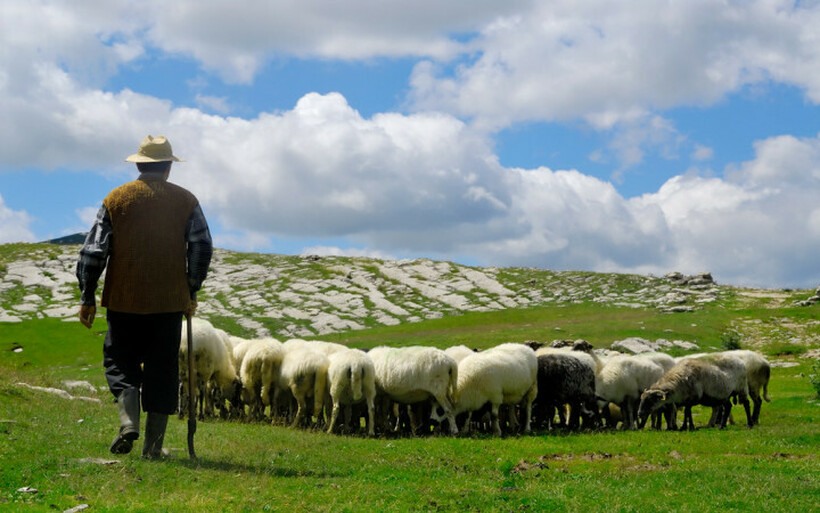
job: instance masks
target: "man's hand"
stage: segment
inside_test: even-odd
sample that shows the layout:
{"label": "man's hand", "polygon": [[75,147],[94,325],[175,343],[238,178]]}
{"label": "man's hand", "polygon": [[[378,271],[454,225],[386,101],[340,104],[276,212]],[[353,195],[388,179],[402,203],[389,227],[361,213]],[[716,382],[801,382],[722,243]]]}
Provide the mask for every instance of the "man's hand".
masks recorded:
{"label": "man's hand", "polygon": [[96,312],[96,306],[92,305],[81,305],[79,313],[79,317],[80,321],[83,325],[89,329],[91,329],[95,318]]}
{"label": "man's hand", "polygon": [[197,306],[197,302],[194,300],[190,300],[188,306],[188,307],[184,312],[185,317],[187,318],[191,318],[194,316]]}

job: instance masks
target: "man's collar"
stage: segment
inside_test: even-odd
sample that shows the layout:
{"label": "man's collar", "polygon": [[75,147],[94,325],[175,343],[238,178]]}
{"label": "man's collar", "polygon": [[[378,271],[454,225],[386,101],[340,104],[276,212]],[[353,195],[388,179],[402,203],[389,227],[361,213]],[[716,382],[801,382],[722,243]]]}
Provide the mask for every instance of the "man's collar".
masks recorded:
{"label": "man's collar", "polygon": [[165,172],[143,172],[139,174],[138,180],[147,181],[167,181],[167,177]]}

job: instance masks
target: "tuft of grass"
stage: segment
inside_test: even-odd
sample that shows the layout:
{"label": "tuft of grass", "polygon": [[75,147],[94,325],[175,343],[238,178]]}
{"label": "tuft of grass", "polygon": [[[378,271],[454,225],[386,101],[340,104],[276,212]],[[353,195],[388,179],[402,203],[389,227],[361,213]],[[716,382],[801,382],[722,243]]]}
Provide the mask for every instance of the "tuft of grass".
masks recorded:
{"label": "tuft of grass", "polygon": [[740,333],[735,330],[728,330],[721,334],[721,348],[726,351],[731,350],[736,350],[741,349],[741,337]]}

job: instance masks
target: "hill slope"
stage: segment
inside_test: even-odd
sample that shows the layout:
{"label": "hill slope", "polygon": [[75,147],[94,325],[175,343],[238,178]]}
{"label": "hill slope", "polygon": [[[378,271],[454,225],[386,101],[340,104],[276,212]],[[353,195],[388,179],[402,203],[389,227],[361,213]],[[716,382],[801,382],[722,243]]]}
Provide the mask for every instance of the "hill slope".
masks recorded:
{"label": "hill slope", "polygon": [[[388,261],[365,258],[267,255],[216,250],[208,279],[199,295],[199,315],[232,326],[246,336],[306,337],[415,322],[472,312],[493,311],[550,305],[599,304],[668,312],[685,312],[703,308],[721,307],[742,300],[774,306],[791,305],[810,294],[806,291],[776,291],[740,289],[714,283],[708,275],[688,277],[675,273],[662,277],[582,272],[560,272],[528,268],[480,268],[423,259]],[[74,273],[79,246],[42,244],[9,244],[0,246],[0,322],[15,322],[34,318],[51,317],[75,320],[79,294]]]}

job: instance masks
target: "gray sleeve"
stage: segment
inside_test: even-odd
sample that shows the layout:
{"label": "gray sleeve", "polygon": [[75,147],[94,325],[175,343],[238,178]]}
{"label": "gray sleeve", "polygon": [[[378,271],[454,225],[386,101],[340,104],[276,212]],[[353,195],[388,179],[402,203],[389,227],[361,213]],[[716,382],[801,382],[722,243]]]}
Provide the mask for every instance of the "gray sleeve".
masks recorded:
{"label": "gray sleeve", "polygon": [[187,255],[187,272],[189,289],[192,299],[196,300],[196,293],[201,287],[207,275],[213,251],[212,240],[208,225],[201,208],[198,204],[190,215],[186,229]]}
{"label": "gray sleeve", "polygon": [[95,295],[99,279],[106,265],[110,247],[112,231],[110,216],[106,208],[102,206],[98,212],[95,221],[86,237],[84,244],[80,251],[76,270],[76,274],[81,292],[81,304],[92,306],[96,305]]}

